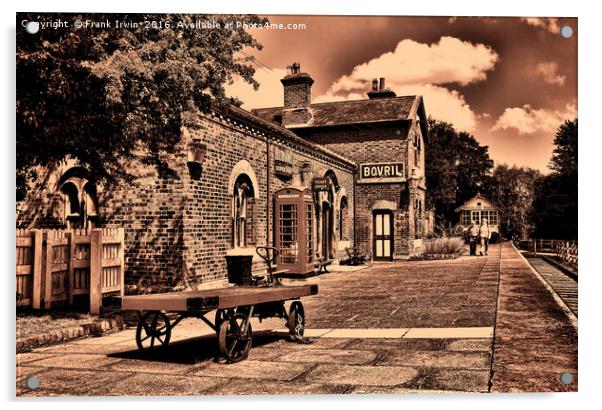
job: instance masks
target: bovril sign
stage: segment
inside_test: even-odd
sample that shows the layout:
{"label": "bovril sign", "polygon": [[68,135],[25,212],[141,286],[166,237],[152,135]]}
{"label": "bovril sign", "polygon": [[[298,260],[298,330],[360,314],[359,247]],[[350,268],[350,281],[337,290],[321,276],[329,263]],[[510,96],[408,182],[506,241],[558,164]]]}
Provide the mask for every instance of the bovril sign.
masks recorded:
{"label": "bovril sign", "polygon": [[357,183],[376,183],[399,182],[403,182],[406,180],[404,163],[398,162],[391,162],[389,163],[370,163],[360,164],[360,177]]}

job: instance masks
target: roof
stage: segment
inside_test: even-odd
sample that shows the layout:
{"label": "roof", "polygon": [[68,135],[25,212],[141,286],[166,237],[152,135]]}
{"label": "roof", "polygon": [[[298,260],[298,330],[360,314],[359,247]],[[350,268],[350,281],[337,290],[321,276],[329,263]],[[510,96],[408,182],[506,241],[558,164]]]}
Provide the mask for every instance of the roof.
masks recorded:
{"label": "roof", "polygon": [[454,210],[455,212],[459,212],[463,210],[469,210],[492,209],[497,209],[497,207],[487,198],[478,192],[475,196],[465,202]]}
{"label": "roof", "polygon": [[230,104],[227,104],[222,107],[223,112],[238,119],[270,131],[283,139],[295,144],[300,148],[302,147],[310,151],[324,155],[336,160],[350,168],[355,168],[356,164],[352,161],[322,146],[315,144],[300,137],[293,132],[281,126],[268,121],[243,109]]}
{"label": "roof", "polygon": [[[420,96],[399,96],[401,97],[356,100],[310,104],[310,110],[312,118],[308,123],[290,126],[289,128],[316,127],[342,125],[410,120],[418,107],[414,108],[422,100]],[[283,107],[253,109],[252,113],[266,120],[280,124]]]}

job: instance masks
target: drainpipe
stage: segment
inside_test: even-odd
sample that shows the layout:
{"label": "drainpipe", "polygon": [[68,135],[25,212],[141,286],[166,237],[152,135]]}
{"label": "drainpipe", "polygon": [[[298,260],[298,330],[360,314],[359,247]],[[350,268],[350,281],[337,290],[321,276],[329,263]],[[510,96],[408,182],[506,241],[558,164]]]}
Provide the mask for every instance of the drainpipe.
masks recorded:
{"label": "drainpipe", "polygon": [[357,229],[357,209],[356,205],[357,187],[356,178],[357,180],[357,167],[354,167],[353,174],[353,248],[357,247],[356,233]]}
{"label": "drainpipe", "polygon": [[271,183],[270,166],[271,162],[270,147],[270,142],[269,135],[266,134],[267,161],[266,172],[266,178],[267,184],[266,191],[267,189],[266,198],[266,246],[271,246],[270,236],[270,208],[271,200],[270,202],[271,194]]}

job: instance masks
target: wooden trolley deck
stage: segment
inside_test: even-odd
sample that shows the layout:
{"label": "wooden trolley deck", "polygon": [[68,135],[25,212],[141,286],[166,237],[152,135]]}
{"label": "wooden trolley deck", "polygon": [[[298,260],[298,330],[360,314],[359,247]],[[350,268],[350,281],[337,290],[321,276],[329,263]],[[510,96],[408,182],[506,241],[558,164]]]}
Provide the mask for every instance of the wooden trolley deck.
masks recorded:
{"label": "wooden trolley deck", "polygon": [[226,288],[156,294],[129,296],[121,297],[121,306],[122,310],[151,311],[194,312],[208,312],[215,309],[229,309],[241,306],[247,306],[273,302],[280,302],[318,294],[318,285],[303,285],[301,286],[277,286],[271,287],[237,286]]}

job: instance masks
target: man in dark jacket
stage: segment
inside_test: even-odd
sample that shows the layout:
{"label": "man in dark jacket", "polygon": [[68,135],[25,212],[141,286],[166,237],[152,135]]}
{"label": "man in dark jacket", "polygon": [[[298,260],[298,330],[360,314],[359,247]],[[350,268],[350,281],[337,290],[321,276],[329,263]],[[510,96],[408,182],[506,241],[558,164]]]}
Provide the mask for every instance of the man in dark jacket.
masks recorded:
{"label": "man in dark jacket", "polygon": [[467,233],[470,251],[470,255],[472,256],[476,256],[476,250],[478,241],[479,231],[479,227],[473,220],[467,230]]}

